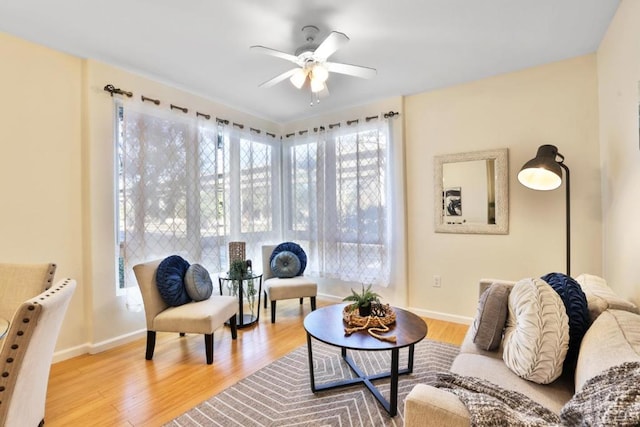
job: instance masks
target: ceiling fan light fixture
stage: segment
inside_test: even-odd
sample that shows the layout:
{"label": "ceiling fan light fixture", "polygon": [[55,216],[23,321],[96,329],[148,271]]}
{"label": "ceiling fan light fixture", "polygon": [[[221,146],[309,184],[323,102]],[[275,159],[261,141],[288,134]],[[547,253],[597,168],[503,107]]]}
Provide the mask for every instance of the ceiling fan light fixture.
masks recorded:
{"label": "ceiling fan light fixture", "polygon": [[326,82],[327,78],[328,80],[329,73],[327,69],[324,65],[318,63],[314,65],[311,71],[311,75],[312,81],[318,81],[322,83]]}
{"label": "ceiling fan light fixture", "polygon": [[304,84],[306,80],[307,76],[307,72],[302,68],[296,70],[292,76],[290,77],[290,81],[296,88],[301,89]]}
{"label": "ceiling fan light fixture", "polygon": [[317,79],[311,79],[310,83],[311,89],[312,92],[315,93],[321,92],[325,87],[324,82],[316,80]]}

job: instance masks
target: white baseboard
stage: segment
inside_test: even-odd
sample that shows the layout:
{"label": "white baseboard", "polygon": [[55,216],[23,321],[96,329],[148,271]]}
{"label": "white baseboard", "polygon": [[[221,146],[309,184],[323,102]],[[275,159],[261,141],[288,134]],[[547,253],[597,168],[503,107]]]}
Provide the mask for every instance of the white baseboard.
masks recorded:
{"label": "white baseboard", "polygon": [[68,349],[65,349],[55,352],[53,356],[52,363],[55,363],[85,354],[96,354],[136,340],[142,338],[146,337],[146,329],[142,329],[137,331],[136,331],[106,340],[95,344],[88,343]]}
{"label": "white baseboard", "polygon": [[52,363],[56,363],[75,357],[85,354],[89,353],[89,343],[82,345],[54,352],[52,359]]}
{"label": "white baseboard", "polygon": [[[424,317],[456,323],[462,324],[469,325],[473,322],[473,318],[464,316],[450,314],[410,307],[405,309],[414,313],[422,317]],[[324,299],[326,299],[336,303],[342,302],[342,298],[337,296],[324,294],[317,294]]]}
{"label": "white baseboard", "polygon": [[425,317],[433,319],[468,325],[472,324],[474,318],[464,316],[456,315],[429,310],[427,310],[416,308],[410,307],[406,310],[408,310],[422,317]]}

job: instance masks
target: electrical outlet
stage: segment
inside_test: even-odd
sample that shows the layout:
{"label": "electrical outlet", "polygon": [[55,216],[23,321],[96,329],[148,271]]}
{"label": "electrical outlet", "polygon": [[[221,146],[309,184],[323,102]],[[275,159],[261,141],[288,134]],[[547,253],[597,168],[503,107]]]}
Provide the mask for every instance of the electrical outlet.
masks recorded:
{"label": "electrical outlet", "polygon": [[437,275],[434,275],[433,278],[433,287],[440,288],[441,286],[441,276]]}

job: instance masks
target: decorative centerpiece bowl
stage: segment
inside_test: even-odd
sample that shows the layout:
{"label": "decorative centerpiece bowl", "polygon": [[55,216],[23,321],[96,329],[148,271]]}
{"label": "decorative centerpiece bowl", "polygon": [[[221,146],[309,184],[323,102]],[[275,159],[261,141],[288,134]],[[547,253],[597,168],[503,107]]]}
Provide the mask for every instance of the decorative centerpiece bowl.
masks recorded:
{"label": "decorative centerpiece bowl", "polygon": [[374,303],[372,306],[372,314],[368,316],[361,316],[358,311],[357,307],[353,307],[353,305],[347,305],[343,310],[343,321],[350,327],[376,327],[387,326],[394,323],[396,320],[396,314],[391,307],[387,304]]}

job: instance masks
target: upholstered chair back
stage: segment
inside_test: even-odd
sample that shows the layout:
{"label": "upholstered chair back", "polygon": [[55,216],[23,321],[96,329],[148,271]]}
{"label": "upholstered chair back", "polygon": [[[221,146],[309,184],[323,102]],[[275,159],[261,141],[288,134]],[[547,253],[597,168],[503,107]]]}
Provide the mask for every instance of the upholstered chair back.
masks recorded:
{"label": "upholstered chair back", "polygon": [[9,320],[12,318],[17,308],[25,301],[36,296],[47,289],[52,285],[54,276],[56,269],[56,265],[51,263],[33,264],[22,264],[0,263],[0,317]]}
{"label": "upholstered chair back", "polygon": [[35,426],[41,425],[44,419],[46,394],[52,358],[58,336],[68,305],[76,287],[76,282],[70,278],[57,283],[41,294],[22,303],[17,309],[12,319],[0,353],[0,426],[12,427]]}
{"label": "upholstered chair back", "polygon": [[270,257],[277,245],[263,245],[262,248],[262,264],[263,282],[269,279],[274,277],[273,273],[271,269],[270,261]]}
{"label": "upholstered chair back", "polygon": [[169,307],[169,306],[163,299],[158,289],[156,282],[156,271],[162,260],[157,260],[135,265],[133,268],[142,296],[144,302],[144,306],[147,328],[149,330],[155,330],[153,323],[157,315]]}

